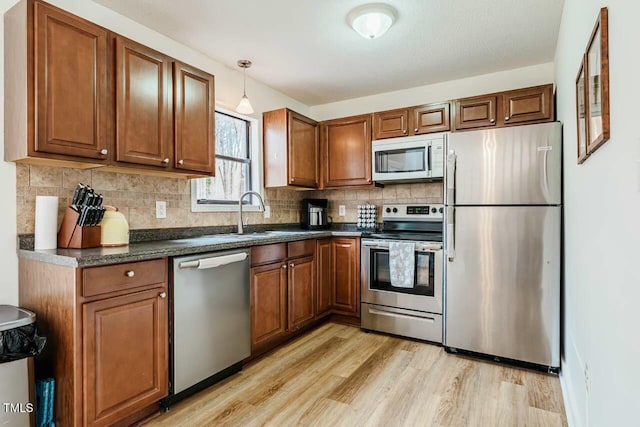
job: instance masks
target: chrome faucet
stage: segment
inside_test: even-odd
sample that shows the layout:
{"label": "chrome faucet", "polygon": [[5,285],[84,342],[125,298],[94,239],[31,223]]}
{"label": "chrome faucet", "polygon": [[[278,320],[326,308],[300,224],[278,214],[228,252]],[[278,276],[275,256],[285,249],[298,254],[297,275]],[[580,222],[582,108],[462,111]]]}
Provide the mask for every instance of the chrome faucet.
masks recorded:
{"label": "chrome faucet", "polygon": [[255,195],[258,199],[260,203],[263,212],[265,210],[265,206],[263,200],[261,196],[258,192],[252,191],[247,191],[240,196],[239,201],[239,206],[238,225],[238,229],[237,234],[244,234],[243,225],[242,212],[243,214],[242,202],[246,195]]}

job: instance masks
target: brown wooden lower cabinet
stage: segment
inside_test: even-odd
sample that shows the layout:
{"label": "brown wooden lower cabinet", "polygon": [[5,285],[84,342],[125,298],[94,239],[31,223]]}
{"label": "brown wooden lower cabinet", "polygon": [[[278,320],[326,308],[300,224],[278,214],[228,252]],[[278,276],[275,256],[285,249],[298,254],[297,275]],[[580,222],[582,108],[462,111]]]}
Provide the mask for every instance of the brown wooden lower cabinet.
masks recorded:
{"label": "brown wooden lower cabinet", "polygon": [[334,310],[337,314],[354,315],[359,317],[360,309],[360,253],[359,238],[344,238],[333,238],[331,244],[333,294],[332,303]]}
{"label": "brown wooden lower cabinet", "polygon": [[316,286],[315,267],[314,257],[306,257],[306,258],[291,260],[289,264],[288,291],[289,302],[288,306],[289,312],[289,330],[294,331],[299,329],[314,320],[316,314],[315,305],[315,290]]}
{"label": "brown wooden lower cabinet", "polygon": [[317,239],[316,257],[317,279],[316,312],[318,316],[328,313],[332,307],[332,283],[331,274],[332,270],[331,243],[331,239]]}
{"label": "brown wooden lower cabinet", "polygon": [[262,266],[251,268],[251,341],[252,353],[257,349],[268,345],[281,339],[287,331],[287,262],[278,262]]}
{"label": "brown wooden lower cabinet", "polygon": [[168,342],[166,289],[152,289],[150,290],[101,300],[84,304],[82,309],[83,315],[83,337],[84,347],[83,356],[85,387],[84,425],[110,425],[155,402],[166,396],[168,392],[167,351]]}
{"label": "brown wooden lower cabinet", "polygon": [[38,374],[54,377],[56,381],[55,423],[59,426],[101,426],[135,422],[145,412],[157,410],[157,401],[168,395],[168,267],[167,258],[154,260],[79,269],[24,259],[19,260],[20,290],[19,305],[37,313],[39,330],[47,339],[47,345],[37,365]]}

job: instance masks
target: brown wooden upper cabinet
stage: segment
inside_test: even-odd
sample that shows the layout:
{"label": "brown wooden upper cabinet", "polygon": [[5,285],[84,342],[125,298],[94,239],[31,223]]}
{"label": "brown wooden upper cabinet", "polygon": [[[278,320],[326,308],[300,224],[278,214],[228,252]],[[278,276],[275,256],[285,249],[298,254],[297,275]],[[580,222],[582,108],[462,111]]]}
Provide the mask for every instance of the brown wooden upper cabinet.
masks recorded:
{"label": "brown wooden upper cabinet", "polygon": [[501,127],[513,125],[547,122],[555,120],[553,92],[553,84],[543,85],[462,99],[454,101],[454,130],[465,130],[490,127]]}
{"label": "brown wooden upper cabinet", "polygon": [[400,137],[408,135],[409,131],[409,109],[398,109],[396,110],[392,110],[373,113],[373,140],[395,137]]}
{"label": "brown wooden upper cabinet", "polygon": [[319,150],[318,131],[318,123],[289,109],[284,108],[263,113],[264,179],[266,188],[291,187],[317,188],[319,182],[318,175],[318,154]]}
{"label": "brown wooden upper cabinet", "polygon": [[326,121],[321,124],[322,170],[323,181],[322,188],[368,185],[372,183],[371,162],[371,115],[362,115]]}
{"label": "brown wooden upper cabinet", "polygon": [[[107,73],[108,31],[89,22],[46,4],[22,1],[5,14],[5,53],[9,59],[5,61],[5,97],[10,109],[6,109],[5,123],[7,127],[6,142],[6,160],[16,160],[26,157],[44,157],[103,163],[108,159],[107,124]],[[28,34],[33,32],[33,38]]]}
{"label": "brown wooden upper cabinet", "polygon": [[214,76],[182,63],[175,61],[173,65],[174,123],[175,132],[174,143],[174,168],[199,172],[214,175],[215,169],[215,140],[214,119],[215,105]]}
{"label": "brown wooden upper cabinet", "polygon": [[171,166],[170,149],[173,143],[172,93],[171,58],[142,45],[118,36],[115,41],[116,51],[116,161],[169,168]]}
{"label": "brown wooden upper cabinet", "polygon": [[[192,175],[212,175],[214,171],[214,76],[180,63],[165,55],[60,9],[39,1],[22,0],[5,13],[5,52],[10,61],[5,61],[5,103],[12,108],[5,108],[5,160],[88,168],[99,166],[127,167],[134,173],[138,170],[172,171]],[[175,119],[173,112],[174,101],[177,109]]]}
{"label": "brown wooden upper cabinet", "polygon": [[511,91],[502,94],[502,104],[504,115],[504,124],[506,125],[539,121],[547,121],[552,119],[554,115],[553,90],[553,84],[546,85]]}
{"label": "brown wooden upper cabinet", "polygon": [[449,131],[450,127],[449,102],[422,105],[403,109],[385,111],[373,113],[373,140],[389,138]]}
{"label": "brown wooden upper cabinet", "polygon": [[497,122],[497,97],[494,95],[490,96],[481,96],[454,101],[454,116],[455,130],[470,129],[491,126],[495,126]]}

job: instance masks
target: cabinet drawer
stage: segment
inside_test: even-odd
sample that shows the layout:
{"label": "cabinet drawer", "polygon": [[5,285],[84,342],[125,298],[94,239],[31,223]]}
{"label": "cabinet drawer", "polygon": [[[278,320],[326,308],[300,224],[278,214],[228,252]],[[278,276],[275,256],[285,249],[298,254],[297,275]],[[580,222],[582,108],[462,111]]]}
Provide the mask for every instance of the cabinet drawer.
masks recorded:
{"label": "cabinet drawer", "polygon": [[310,256],[314,255],[315,251],[316,239],[310,239],[312,240],[307,240],[291,242],[288,243],[288,258],[296,258],[306,256]]}
{"label": "cabinet drawer", "polygon": [[163,283],[167,281],[167,259],[158,259],[154,260],[112,265],[101,267],[86,268],[82,270],[82,296],[87,297],[159,283]]}
{"label": "cabinet drawer", "polygon": [[256,265],[267,264],[273,262],[281,261],[287,258],[287,248],[286,243],[279,243],[277,244],[273,244],[261,246],[255,246],[251,248],[251,265]]}

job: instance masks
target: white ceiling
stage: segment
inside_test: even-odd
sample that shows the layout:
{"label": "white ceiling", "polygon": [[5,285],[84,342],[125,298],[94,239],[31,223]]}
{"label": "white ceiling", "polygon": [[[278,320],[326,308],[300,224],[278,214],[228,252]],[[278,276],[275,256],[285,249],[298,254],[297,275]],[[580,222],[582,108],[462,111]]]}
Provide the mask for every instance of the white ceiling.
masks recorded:
{"label": "white ceiling", "polygon": [[352,8],[368,2],[361,0],[93,0],[234,68],[238,59],[250,59],[255,64],[248,71],[248,75],[310,106],[547,62],[552,62],[564,0],[384,0],[398,10],[398,19],[387,34],[376,40],[365,40],[347,25],[347,14]]}

